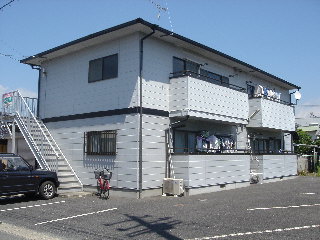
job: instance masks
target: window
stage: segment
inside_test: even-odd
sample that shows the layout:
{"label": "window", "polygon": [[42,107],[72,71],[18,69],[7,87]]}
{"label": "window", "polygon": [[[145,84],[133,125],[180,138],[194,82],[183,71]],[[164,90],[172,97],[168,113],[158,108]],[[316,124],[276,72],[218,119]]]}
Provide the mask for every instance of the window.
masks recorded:
{"label": "window", "polygon": [[118,77],[118,54],[114,54],[109,56],[89,61],[89,70],[88,83],[92,82],[109,79]]}
{"label": "window", "polygon": [[247,91],[249,98],[252,98],[254,95],[255,87],[252,85],[247,84]]}
{"label": "window", "polygon": [[173,77],[177,77],[182,76],[186,74],[191,75],[189,76],[197,77],[200,66],[201,65],[197,63],[189,60],[177,58],[178,57],[173,57]]}
{"label": "window", "polygon": [[262,154],[273,153],[273,154],[280,153],[281,151],[281,140],[279,139],[273,139],[269,138],[271,139],[254,139],[251,146],[254,153],[258,154]]}
{"label": "window", "polygon": [[114,130],[108,130],[106,131],[96,131],[86,132],[84,137],[85,141],[84,145],[85,149],[85,153],[89,155],[116,155],[116,138],[117,132]]}
{"label": "window", "polygon": [[220,85],[229,87],[229,78],[206,70],[202,69],[200,69],[200,71],[201,79],[203,80],[217,84],[222,84]]}
{"label": "window", "polygon": [[178,75],[182,74],[185,70],[185,61],[181,59],[174,57],[173,58],[173,73]]}
{"label": "window", "polygon": [[198,78],[205,81],[217,84],[224,86],[229,87],[229,78],[209,71],[204,69],[200,68],[201,64],[188,60],[175,57],[173,57],[173,70],[172,77],[178,77],[187,75],[196,78]]}
{"label": "window", "polygon": [[195,152],[196,144],[196,133],[192,132],[182,131],[174,131],[174,152],[177,153],[190,153]]}
{"label": "window", "polygon": [[30,170],[29,166],[19,157],[2,157],[4,158],[0,158],[0,170],[5,171],[26,171]]}

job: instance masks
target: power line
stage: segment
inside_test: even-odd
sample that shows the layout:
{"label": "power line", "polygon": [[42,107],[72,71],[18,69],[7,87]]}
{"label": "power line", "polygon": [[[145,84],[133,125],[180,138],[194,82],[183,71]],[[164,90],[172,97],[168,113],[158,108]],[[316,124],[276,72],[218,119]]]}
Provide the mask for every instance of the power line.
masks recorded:
{"label": "power line", "polygon": [[153,0],[149,0],[149,2],[155,6],[158,10],[158,14],[157,17],[159,20],[161,16],[161,12],[166,12],[168,16],[169,23],[171,28],[171,32],[173,33],[173,26],[170,13],[169,10],[167,0],[165,0],[166,7],[164,7],[157,2],[158,1]]}
{"label": "power line", "polygon": [[14,55],[6,54],[0,52],[0,56],[7,57],[13,60],[20,62],[17,58],[14,57]]}
{"label": "power line", "polygon": [[0,11],[4,9],[3,8],[7,7],[5,6],[10,6],[11,3],[15,1],[16,0],[12,0],[10,1],[1,7],[0,6]]}
{"label": "power line", "polygon": [[171,31],[173,34],[173,26],[171,18],[171,16],[168,6],[167,0],[166,1],[166,7],[169,21],[171,27]]}
{"label": "power line", "polygon": [[[12,51],[18,54],[10,54],[13,55],[18,55],[20,59],[21,58],[30,57],[26,55],[21,53],[21,52],[14,48],[2,39],[0,39],[0,41],[1,45],[6,46],[6,48],[10,49],[10,51]],[[0,47],[0,51],[2,50]]]}

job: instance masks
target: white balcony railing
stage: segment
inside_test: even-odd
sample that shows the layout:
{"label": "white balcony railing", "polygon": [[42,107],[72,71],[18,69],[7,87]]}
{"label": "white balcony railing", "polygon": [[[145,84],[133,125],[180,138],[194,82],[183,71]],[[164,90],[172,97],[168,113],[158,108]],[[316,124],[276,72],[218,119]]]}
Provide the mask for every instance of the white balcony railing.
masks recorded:
{"label": "white balcony railing", "polygon": [[267,128],[280,130],[287,131],[295,131],[295,122],[294,111],[293,106],[285,104],[275,101],[271,99],[263,98],[253,98],[249,100],[249,104],[250,110],[249,117],[249,123],[247,127],[263,128]]}
{"label": "white balcony railing", "polygon": [[175,77],[170,79],[170,117],[175,117],[188,115],[192,117],[203,118],[224,121],[234,123],[247,124],[247,120],[249,115],[249,110],[248,95],[240,89],[236,89],[231,87],[216,84],[189,76],[182,76],[180,77]]}

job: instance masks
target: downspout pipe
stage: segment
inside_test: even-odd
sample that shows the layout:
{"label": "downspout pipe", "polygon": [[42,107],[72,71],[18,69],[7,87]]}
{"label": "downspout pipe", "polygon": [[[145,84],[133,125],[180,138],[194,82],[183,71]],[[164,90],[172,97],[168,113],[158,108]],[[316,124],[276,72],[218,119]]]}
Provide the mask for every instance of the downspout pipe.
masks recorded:
{"label": "downspout pipe", "polygon": [[38,70],[38,88],[37,93],[38,91],[37,104],[37,116],[39,119],[39,106],[40,100],[39,102],[40,98],[40,88],[41,80],[40,82],[41,76],[41,67],[39,66],[34,65],[30,65],[32,69],[37,70]]}
{"label": "downspout pipe", "polygon": [[142,107],[143,101],[142,96],[143,92],[143,88],[142,90],[143,85],[142,80],[143,82],[143,50],[144,52],[143,46],[144,40],[145,40],[155,33],[155,31],[156,25],[152,28],[152,32],[140,39],[140,50],[139,69],[139,85],[140,90],[139,93],[140,97],[139,102],[139,117],[140,115],[139,124],[139,199],[142,198],[142,180],[143,182],[142,175],[143,175],[142,166],[143,157],[142,156],[142,126],[143,118],[142,120],[143,112],[143,105]]}

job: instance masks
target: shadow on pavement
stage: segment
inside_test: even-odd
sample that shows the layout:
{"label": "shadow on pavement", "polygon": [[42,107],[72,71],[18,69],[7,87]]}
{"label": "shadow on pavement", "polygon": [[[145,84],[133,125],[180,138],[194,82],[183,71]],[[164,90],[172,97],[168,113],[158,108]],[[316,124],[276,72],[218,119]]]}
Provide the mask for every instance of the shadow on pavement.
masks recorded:
{"label": "shadow on pavement", "polygon": [[20,195],[4,196],[0,196],[0,205],[4,205],[20,203],[31,202],[39,200],[39,197],[37,196],[26,196],[22,194],[18,194]]}
{"label": "shadow on pavement", "polygon": [[141,217],[125,214],[125,215],[128,219],[123,221],[122,223],[130,223],[128,222],[136,223],[132,226],[131,226],[124,228],[119,228],[116,230],[123,232],[127,232],[126,235],[129,238],[133,238],[138,237],[140,240],[143,236],[143,235],[152,233],[156,234],[160,237],[165,238],[163,239],[181,240],[181,238],[175,236],[169,231],[172,229],[177,225],[181,224],[183,222],[176,220],[174,220],[170,217],[154,218],[153,216],[149,215],[145,215]]}

